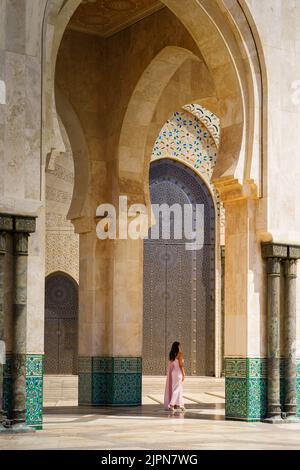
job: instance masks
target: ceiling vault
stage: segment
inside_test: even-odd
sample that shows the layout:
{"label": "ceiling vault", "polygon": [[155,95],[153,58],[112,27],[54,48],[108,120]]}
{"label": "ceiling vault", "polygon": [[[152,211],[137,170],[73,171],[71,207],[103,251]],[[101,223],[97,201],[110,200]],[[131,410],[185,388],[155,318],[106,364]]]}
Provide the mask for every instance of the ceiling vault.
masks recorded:
{"label": "ceiling vault", "polygon": [[126,28],[165,7],[159,0],[83,0],[81,4],[72,17],[68,26],[69,29],[91,34],[97,35],[103,38],[106,38]]}

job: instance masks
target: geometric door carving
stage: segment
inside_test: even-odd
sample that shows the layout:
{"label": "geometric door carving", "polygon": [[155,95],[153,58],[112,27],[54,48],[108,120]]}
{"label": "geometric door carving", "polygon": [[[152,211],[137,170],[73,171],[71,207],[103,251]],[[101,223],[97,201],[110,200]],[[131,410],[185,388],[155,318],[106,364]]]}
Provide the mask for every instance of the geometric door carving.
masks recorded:
{"label": "geometric door carving", "polygon": [[204,216],[201,228],[204,238],[204,243],[202,249],[191,251],[186,250],[187,241],[184,236],[179,240],[174,238],[172,223],[170,240],[157,239],[153,241],[149,238],[144,241],[144,307],[143,330],[143,374],[148,375],[165,375],[168,361],[168,355],[171,344],[179,340],[183,348],[187,375],[214,376],[215,344],[215,208],[210,192],[204,182],[191,170],[181,163],[166,159],[151,163],[150,171],[150,191],[152,204],[179,204],[183,211],[184,204],[189,204],[194,215],[197,203],[204,206]]}
{"label": "geometric door carving", "polygon": [[51,275],[46,278],[45,289],[45,374],[73,374],[77,375],[78,349],[78,285],[71,277],[63,273],[59,272]]}

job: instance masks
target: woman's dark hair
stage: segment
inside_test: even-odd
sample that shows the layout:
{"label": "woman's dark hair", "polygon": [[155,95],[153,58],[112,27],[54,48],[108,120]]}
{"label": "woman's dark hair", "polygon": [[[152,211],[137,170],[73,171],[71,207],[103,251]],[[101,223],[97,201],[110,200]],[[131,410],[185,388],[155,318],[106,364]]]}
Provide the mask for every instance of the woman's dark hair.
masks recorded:
{"label": "woman's dark hair", "polygon": [[180,344],[179,342],[174,342],[171,349],[170,354],[169,352],[169,357],[170,361],[174,361],[176,358],[179,352],[179,348]]}

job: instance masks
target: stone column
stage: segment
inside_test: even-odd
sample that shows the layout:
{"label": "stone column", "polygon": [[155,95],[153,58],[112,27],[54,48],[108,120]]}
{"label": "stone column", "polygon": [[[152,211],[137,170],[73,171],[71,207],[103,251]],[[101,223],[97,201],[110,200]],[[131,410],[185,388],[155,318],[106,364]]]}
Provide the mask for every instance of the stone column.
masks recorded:
{"label": "stone column", "polygon": [[287,257],[287,247],[270,244],[262,244],[262,251],[263,257],[267,259],[267,310],[268,332],[268,381],[267,415],[265,422],[274,424],[282,421],[280,398],[280,291],[281,269],[281,259]]}
{"label": "stone column", "polygon": [[0,432],[5,429],[2,423],[4,422],[3,399],[3,376],[5,359],[4,332],[4,264],[5,260],[4,257],[6,249],[6,232],[0,232]]}
{"label": "stone column", "polygon": [[221,372],[223,377],[225,374],[225,359],[224,355],[225,349],[225,298],[225,246],[221,246],[221,351],[222,365]]}
{"label": "stone column", "polygon": [[291,258],[284,261],[285,283],[285,334],[284,338],[285,362],[285,401],[284,405],[287,418],[285,422],[298,422],[297,415],[297,374],[296,351],[296,306],[297,258]]}
{"label": "stone column", "polygon": [[3,215],[5,216],[0,216],[0,433],[6,431],[6,429],[3,424],[5,419],[3,407],[3,390],[4,376],[3,378],[5,359],[5,335],[4,327],[5,321],[4,314],[5,316],[4,307],[4,286],[5,264],[6,242],[6,232],[12,230],[13,226],[13,221],[12,217]]}
{"label": "stone column", "polygon": [[35,231],[35,218],[28,218],[16,217],[14,229],[14,295],[13,304],[14,308],[13,317],[13,351],[12,374],[12,427],[14,432],[23,432],[32,431],[32,429],[26,426],[26,353],[27,325],[27,268],[28,246],[28,240],[29,234]]}

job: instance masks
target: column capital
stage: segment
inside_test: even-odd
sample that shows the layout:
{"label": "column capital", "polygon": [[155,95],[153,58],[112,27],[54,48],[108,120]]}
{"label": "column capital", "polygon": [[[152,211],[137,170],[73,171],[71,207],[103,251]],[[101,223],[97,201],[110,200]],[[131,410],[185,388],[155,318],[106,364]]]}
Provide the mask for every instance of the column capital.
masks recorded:
{"label": "column capital", "polygon": [[267,258],[267,275],[270,276],[280,277],[281,275],[281,258],[277,258],[273,257],[274,258]]}
{"label": "column capital", "polygon": [[284,260],[284,271],[285,277],[289,278],[293,278],[296,279],[297,277],[297,265],[298,259],[292,258],[293,259],[288,259]]}
{"label": "column capital", "polygon": [[28,256],[28,241],[29,233],[25,232],[15,232],[14,235],[14,255],[24,256]]}
{"label": "column capital", "polygon": [[0,255],[4,255],[6,252],[6,232],[0,232]]}
{"label": "column capital", "polygon": [[288,254],[288,255],[290,259],[299,260],[300,258],[300,246],[292,245],[291,244],[288,248],[289,253]]}
{"label": "column capital", "polygon": [[96,233],[97,218],[96,217],[82,216],[82,217],[71,219],[71,223],[73,224],[75,233],[78,234],[84,234],[89,233],[93,231]]}
{"label": "column capital", "polygon": [[36,219],[35,217],[23,216],[14,216],[14,231],[18,233],[24,233],[28,234],[33,233],[36,231]]}
{"label": "column capital", "polygon": [[283,244],[279,244],[267,242],[263,242],[261,246],[262,246],[262,257],[266,259],[270,258],[287,259],[288,257],[288,246]]}
{"label": "column capital", "polygon": [[13,216],[4,214],[0,214],[0,232],[8,232],[13,230]]}
{"label": "column capital", "polygon": [[213,183],[220,195],[222,202],[226,203],[233,202],[241,200],[250,199],[254,200],[258,198],[257,193],[257,187],[254,180],[248,180],[242,184],[239,180],[231,177],[222,177],[224,178],[214,179]]}

